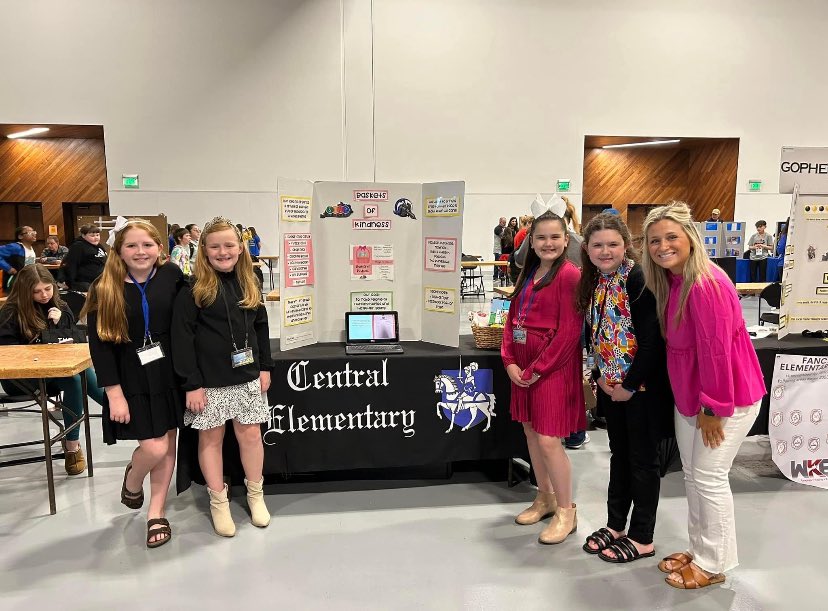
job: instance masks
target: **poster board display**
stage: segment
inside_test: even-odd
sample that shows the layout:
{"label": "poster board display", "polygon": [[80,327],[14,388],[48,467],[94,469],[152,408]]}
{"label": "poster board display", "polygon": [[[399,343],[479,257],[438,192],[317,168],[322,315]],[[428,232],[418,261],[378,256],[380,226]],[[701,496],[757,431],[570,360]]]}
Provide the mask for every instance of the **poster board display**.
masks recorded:
{"label": "poster board display", "polygon": [[721,222],[723,244],[724,252],[723,256],[728,257],[742,257],[745,249],[745,222]]}
{"label": "poster board display", "polygon": [[828,194],[828,147],[802,147],[784,146],[781,151],[779,189],[779,193],[793,193],[796,185],[798,185],[800,194]]}
{"label": "poster board display", "polygon": [[[454,347],[459,346],[459,322],[457,296],[460,279],[460,243],[465,186],[463,182],[425,183],[381,183],[311,182],[280,179],[278,191],[282,272],[280,276],[283,309],[280,348],[284,350],[318,342],[345,342],[344,318],[347,311],[392,310],[399,312],[400,341],[426,341]],[[311,300],[291,300],[312,295]]]}
{"label": "poster board display", "polygon": [[780,338],[790,333],[800,333],[805,330],[828,330],[828,195],[807,195],[794,192],[783,268],[779,331]]}
{"label": "poster board display", "polygon": [[280,178],[278,184],[277,205],[280,233],[280,271],[281,321],[280,348],[284,350],[313,344],[317,342],[316,291],[317,281],[314,237],[311,228],[313,183],[306,181]]}
{"label": "poster board display", "polygon": [[706,252],[710,258],[717,258],[726,256],[724,245],[722,223],[716,222],[701,222],[696,224]]}
{"label": "poster board display", "polygon": [[769,435],[773,461],[784,475],[792,481],[821,488],[828,488],[828,409],[825,403],[825,397],[828,392],[828,357],[784,354],[778,354],[775,359],[771,390],[769,417]]}

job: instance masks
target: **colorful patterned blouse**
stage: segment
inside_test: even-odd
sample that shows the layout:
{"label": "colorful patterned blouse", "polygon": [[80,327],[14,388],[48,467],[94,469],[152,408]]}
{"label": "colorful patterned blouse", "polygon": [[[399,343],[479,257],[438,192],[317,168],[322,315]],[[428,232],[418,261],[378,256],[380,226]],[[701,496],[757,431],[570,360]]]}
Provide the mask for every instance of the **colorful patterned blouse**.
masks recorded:
{"label": "colorful patterned blouse", "polygon": [[591,345],[596,357],[596,364],[602,377],[611,385],[623,382],[624,378],[632,363],[638,348],[630,311],[630,299],[626,289],[627,279],[634,265],[633,261],[625,258],[618,270],[611,274],[600,274],[597,285],[594,291],[590,315]]}

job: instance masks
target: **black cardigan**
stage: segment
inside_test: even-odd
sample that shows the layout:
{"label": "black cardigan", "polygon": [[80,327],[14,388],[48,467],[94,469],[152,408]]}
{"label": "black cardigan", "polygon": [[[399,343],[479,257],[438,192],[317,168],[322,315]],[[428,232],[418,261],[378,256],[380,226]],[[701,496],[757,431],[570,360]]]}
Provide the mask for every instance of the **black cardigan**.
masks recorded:
{"label": "black cardigan", "polygon": [[[20,328],[18,314],[16,307],[8,305],[0,309],[0,345],[24,345],[32,343],[40,343],[40,336],[30,341],[22,332]],[[50,320],[47,315],[49,309],[54,306],[36,303],[35,307],[40,310],[43,319],[47,321],[47,328],[56,329],[71,329],[74,325],[75,321],[74,316],[65,303],[61,309],[62,315],[57,325]]]}
{"label": "black cardigan", "polygon": [[[196,306],[191,288],[186,288],[180,292],[176,300],[173,314],[172,337],[173,361],[176,373],[183,379],[182,387],[186,392],[204,387],[215,388],[244,384],[258,378],[260,371],[269,371],[274,367],[270,352],[269,331],[266,307],[261,302],[256,310],[245,310],[239,307],[238,302],[243,293],[234,273],[219,273],[221,284],[219,293],[213,303],[206,307],[200,308]],[[237,368],[231,367],[231,356],[233,345],[230,335],[226,308],[222,293],[226,294],[236,346],[241,350],[244,346],[246,332],[249,346],[252,350],[254,362]]]}

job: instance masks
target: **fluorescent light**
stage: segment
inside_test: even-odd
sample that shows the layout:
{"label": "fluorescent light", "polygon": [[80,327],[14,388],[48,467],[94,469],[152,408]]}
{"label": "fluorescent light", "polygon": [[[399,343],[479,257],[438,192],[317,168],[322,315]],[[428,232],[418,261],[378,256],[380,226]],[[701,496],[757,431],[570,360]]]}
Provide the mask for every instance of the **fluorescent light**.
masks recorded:
{"label": "fluorescent light", "polygon": [[647,146],[667,144],[672,143],[676,143],[680,142],[680,139],[670,139],[668,140],[658,140],[642,142],[634,143],[622,144],[606,145],[601,148],[605,149],[616,148],[628,147]]}
{"label": "fluorescent light", "polygon": [[49,128],[43,127],[38,127],[27,130],[7,135],[7,138],[13,139],[16,138],[20,138],[43,133],[49,131]]}

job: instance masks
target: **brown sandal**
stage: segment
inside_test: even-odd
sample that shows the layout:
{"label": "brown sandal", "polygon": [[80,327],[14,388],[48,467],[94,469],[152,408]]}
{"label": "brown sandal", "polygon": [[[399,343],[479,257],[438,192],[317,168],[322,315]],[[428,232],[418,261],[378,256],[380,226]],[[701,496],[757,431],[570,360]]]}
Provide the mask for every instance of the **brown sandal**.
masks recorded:
{"label": "brown sandal", "polygon": [[121,503],[132,509],[139,509],[142,507],[144,500],[144,495],[143,488],[138,492],[132,492],[127,489],[126,482],[129,473],[132,468],[132,462],[130,461],[126,467],[122,486],[121,497]]}
{"label": "brown sandal", "polygon": [[665,580],[670,586],[680,589],[698,589],[725,582],[725,575],[720,573],[708,577],[704,572],[697,568],[694,564],[690,563],[681,568],[678,572],[681,577],[681,582],[677,582],[665,577]]}
{"label": "brown sandal", "polygon": [[689,554],[681,552],[683,553],[676,553],[666,557],[658,564],[658,569],[662,572],[667,574],[680,571],[680,569],[689,564],[693,559]]}
{"label": "brown sandal", "polygon": [[[155,548],[165,544],[171,539],[171,530],[169,522],[166,518],[155,518],[147,521],[147,535],[146,544],[148,548]],[[163,538],[151,542],[152,538],[160,536]]]}

